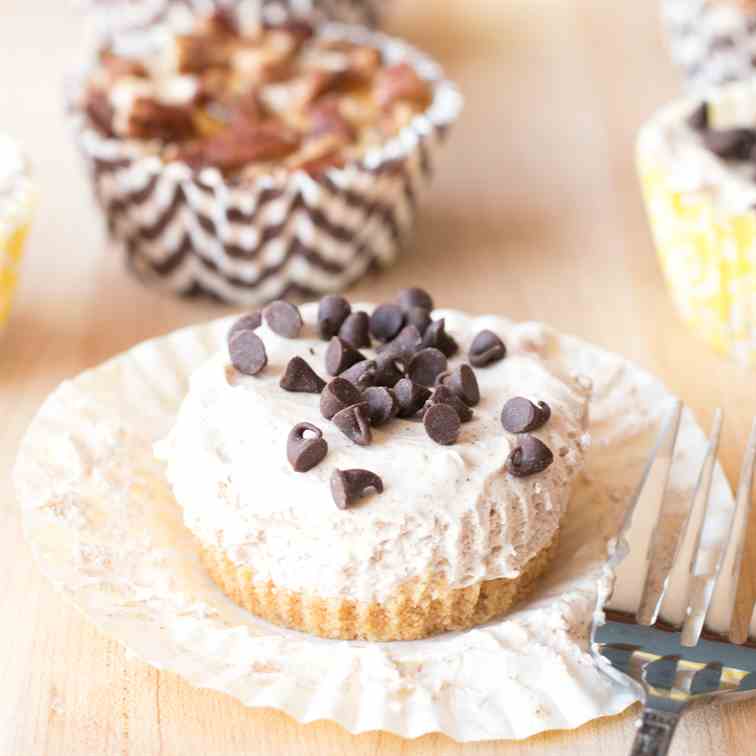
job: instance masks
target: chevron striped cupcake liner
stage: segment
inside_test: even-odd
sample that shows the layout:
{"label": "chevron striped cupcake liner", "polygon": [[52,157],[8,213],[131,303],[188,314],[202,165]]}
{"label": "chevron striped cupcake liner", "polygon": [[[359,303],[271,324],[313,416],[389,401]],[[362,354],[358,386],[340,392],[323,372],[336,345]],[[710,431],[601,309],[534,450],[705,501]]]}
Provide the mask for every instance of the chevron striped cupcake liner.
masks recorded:
{"label": "chevron striped cupcake liner", "polygon": [[344,290],[370,270],[391,265],[405,245],[413,225],[417,201],[431,174],[434,157],[462,106],[461,95],[432,60],[404,42],[358,27],[326,23],[318,33],[380,48],[389,63],[408,62],[433,86],[433,99],[428,109],[410,122],[397,136],[358,160],[315,177],[300,171],[268,176],[243,184],[227,181],[217,169],[207,168],[197,173],[182,163],[165,163],[157,156],[145,156],[136,143],[104,137],[89,126],[79,104],[84,77],[80,77],[72,92],[71,107],[77,143],[84,157],[97,201],[105,216],[110,237],[124,252],[130,268],[145,283],[179,295],[204,294],[239,306],[253,306],[284,296],[307,296]]}
{"label": "chevron striped cupcake liner", "polygon": [[700,90],[726,82],[748,78],[756,72],[756,8],[749,9],[746,3],[735,0],[662,0],[662,15],[671,56],[676,64],[683,70],[687,86],[690,90]]}

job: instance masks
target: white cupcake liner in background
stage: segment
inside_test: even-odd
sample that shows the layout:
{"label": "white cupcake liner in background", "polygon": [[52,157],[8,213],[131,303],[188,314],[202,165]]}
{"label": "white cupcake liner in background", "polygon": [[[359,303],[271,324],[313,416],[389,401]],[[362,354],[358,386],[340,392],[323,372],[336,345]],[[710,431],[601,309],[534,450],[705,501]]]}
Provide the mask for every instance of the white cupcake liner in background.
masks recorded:
{"label": "white cupcake liner in background", "polygon": [[358,27],[329,23],[318,28],[320,35],[379,47],[388,63],[409,62],[434,87],[431,106],[411,121],[396,137],[342,168],[330,169],[317,178],[300,171],[267,176],[243,184],[225,180],[217,169],[209,168],[197,173],[182,163],[166,164],[156,156],[144,157],[137,143],[107,138],[89,126],[79,104],[85,74],[73,88],[71,103],[77,142],[84,157],[98,203],[106,217],[110,236],[124,251],[131,269],[146,283],[179,294],[206,294],[236,305],[253,306],[281,297],[342,291],[374,267],[385,267],[395,260],[409,238],[419,196],[431,174],[433,159],[462,106],[461,96],[433,61],[402,41]]}
{"label": "white cupcake liner in background", "polygon": [[662,0],[662,14],[671,54],[674,62],[682,68],[687,85],[691,90],[699,90],[730,81],[748,78],[756,72],[756,12],[748,13],[734,0]]}
{"label": "white cupcake liner in background", "polygon": [[[592,446],[562,531],[556,560],[529,600],[508,616],[475,629],[420,641],[387,643],[328,641],[273,626],[240,609],[217,588],[201,567],[195,546],[151,448],[171,427],[193,370],[224,344],[230,320],[187,329],[141,345],[59,387],[45,402],[23,440],[15,471],[25,533],[43,573],[97,626],[155,667],[178,673],[193,685],[225,692],[251,707],[265,706],[283,710],[301,722],[330,718],[354,733],[384,729],[409,738],[438,730],[459,741],[524,738],[551,729],[575,728],[594,718],[618,713],[634,701],[633,694],[600,674],[588,652],[588,636],[599,584],[606,588],[606,543],[615,534],[642,472],[647,454],[673,399],[661,383],[622,358],[570,337],[554,335],[546,356],[555,370],[593,378],[595,395],[591,410]],[[680,523],[680,510],[692,492],[707,443],[690,413],[684,413],[668,498],[671,528]],[[713,515],[703,541],[713,548],[725,535],[734,501],[720,468],[714,478]],[[506,334],[508,322],[489,317],[484,324]]]}

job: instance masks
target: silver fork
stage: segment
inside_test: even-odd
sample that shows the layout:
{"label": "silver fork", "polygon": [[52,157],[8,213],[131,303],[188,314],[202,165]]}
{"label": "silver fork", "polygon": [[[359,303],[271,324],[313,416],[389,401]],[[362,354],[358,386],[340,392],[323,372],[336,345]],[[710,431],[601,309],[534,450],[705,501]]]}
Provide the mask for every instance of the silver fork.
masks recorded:
{"label": "silver fork", "polygon": [[652,556],[682,414],[682,404],[677,402],[659,437],[622,528],[608,565],[615,577],[610,595],[600,596],[592,628],[591,650],[603,671],[636,690],[644,705],[631,756],[664,756],[668,751],[677,724],[684,710],[693,702],[720,699],[742,698],[756,690],[756,606],[753,607],[747,640],[742,644],[733,636],[732,625],[751,500],[756,452],[756,423],[755,419],[744,456],[728,537],[716,553],[701,548],[702,533],[709,509],[711,488],[722,424],[722,411],[716,412],[705,456],[684,524],[679,535],[674,557],[666,575],[653,577]]}

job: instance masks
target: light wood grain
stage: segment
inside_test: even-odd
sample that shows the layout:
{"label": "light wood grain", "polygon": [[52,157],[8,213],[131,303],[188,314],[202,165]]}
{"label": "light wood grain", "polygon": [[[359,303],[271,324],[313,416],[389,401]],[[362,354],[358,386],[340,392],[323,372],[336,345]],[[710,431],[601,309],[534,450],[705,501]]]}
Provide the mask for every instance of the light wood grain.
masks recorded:
{"label": "light wood grain", "polygon": [[[717,405],[728,413],[722,460],[733,478],[752,414],[756,411],[752,375],[711,354],[680,326],[665,292],[646,227],[633,170],[633,137],[641,120],[675,93],[678,83],[662,49],[656,0],[616,3],[599,0],[397,0],[393,29],[437,55],[463,87],[468,106],[438,169],[438,180],[421,218],[415,248],[392,272],[359,285],[353,295],[377,299],[406,282],[426,282],[444,305],[538,319],[622,353],[661,376],[706,422]],[[223,313],[220,307],[158,298],[127,278],[117,257],[105,248],[61,111],[61,74],[72,65],[81,34],[68,3],[0,1],[0,127],[25,138],[34,160],[43,195],[12,325],[0,347],[0,752],[2,756],[182,755],[280,754],[372,756],[482,754],[623,754],[632,740],[633,713],[587,725],[576,732],[549,734],[520,744],[490,743],[461,746],[440,735],[409,742],[383,733],[352,737],[330,722],[303,727],[273,710],[251,711],[223,695],[193,689],[177,677],[145,666],[95,630],[40,578],[23,541],[9,474],[19,438],[42,398],[61,380],[146,338]],[[684,718],[674,753],[712,755],[753,752],[756,724],[754,703],[697,711]],[[755,548],[749,546],[747,579],[753,587]]]}

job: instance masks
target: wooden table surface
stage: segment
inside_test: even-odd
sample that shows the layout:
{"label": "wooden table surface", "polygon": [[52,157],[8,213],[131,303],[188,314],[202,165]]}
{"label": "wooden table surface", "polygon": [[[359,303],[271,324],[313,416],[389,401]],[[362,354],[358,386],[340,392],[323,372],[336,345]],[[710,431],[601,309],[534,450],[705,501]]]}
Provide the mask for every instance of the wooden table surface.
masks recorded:
{"label": "wooden table surface", "polygon": [[[716,406],[723,406],[727,417],[722,460],[732,480],[754,410],[753,376],[711,354],[679,325],[665,291],[647,230],[633,168],[633,138],[639,124],[656,107],[674,95],[679,84],[663,50],[656,0],[621,3],[595,0],[399,0],[391,28],[438,56],[468,97],[466,111],[438,168],[436,184],[421,216],[414,249],[390,272],[359,285],[353,295],[378,299],[406,282],[425,282],[443,305],[544,321],[626,355],[661,376],[707,422]],[[634,712],[586,725],[575,732],[547,734],[522,743],[459,744],[436,734],[413,741],[378,733],[352,737],[331,722],[302,726],[274,710],[249,710],[224,695],[194,689],[171,673],[159,672],[133,658],[91,626],[41,579],[24,542],[9,474],[20,437],[43,397],[62,380],[148,337],[225,313],[221,307],[159,298],[127,277],[117,256],[106,250],[61,111],[61,73],[70,68],[80,41],[80,25],[66,3],[0,0],[0,127],[24,138],[34,160],[42,195],[12,324],[0,347],[0,723],[0,756],[27,756],[295,754],[299,755],[604,754],[625,753],[632,739]],[[675,754],[753,754],[756,703],[692,712],[680,725]]]}

